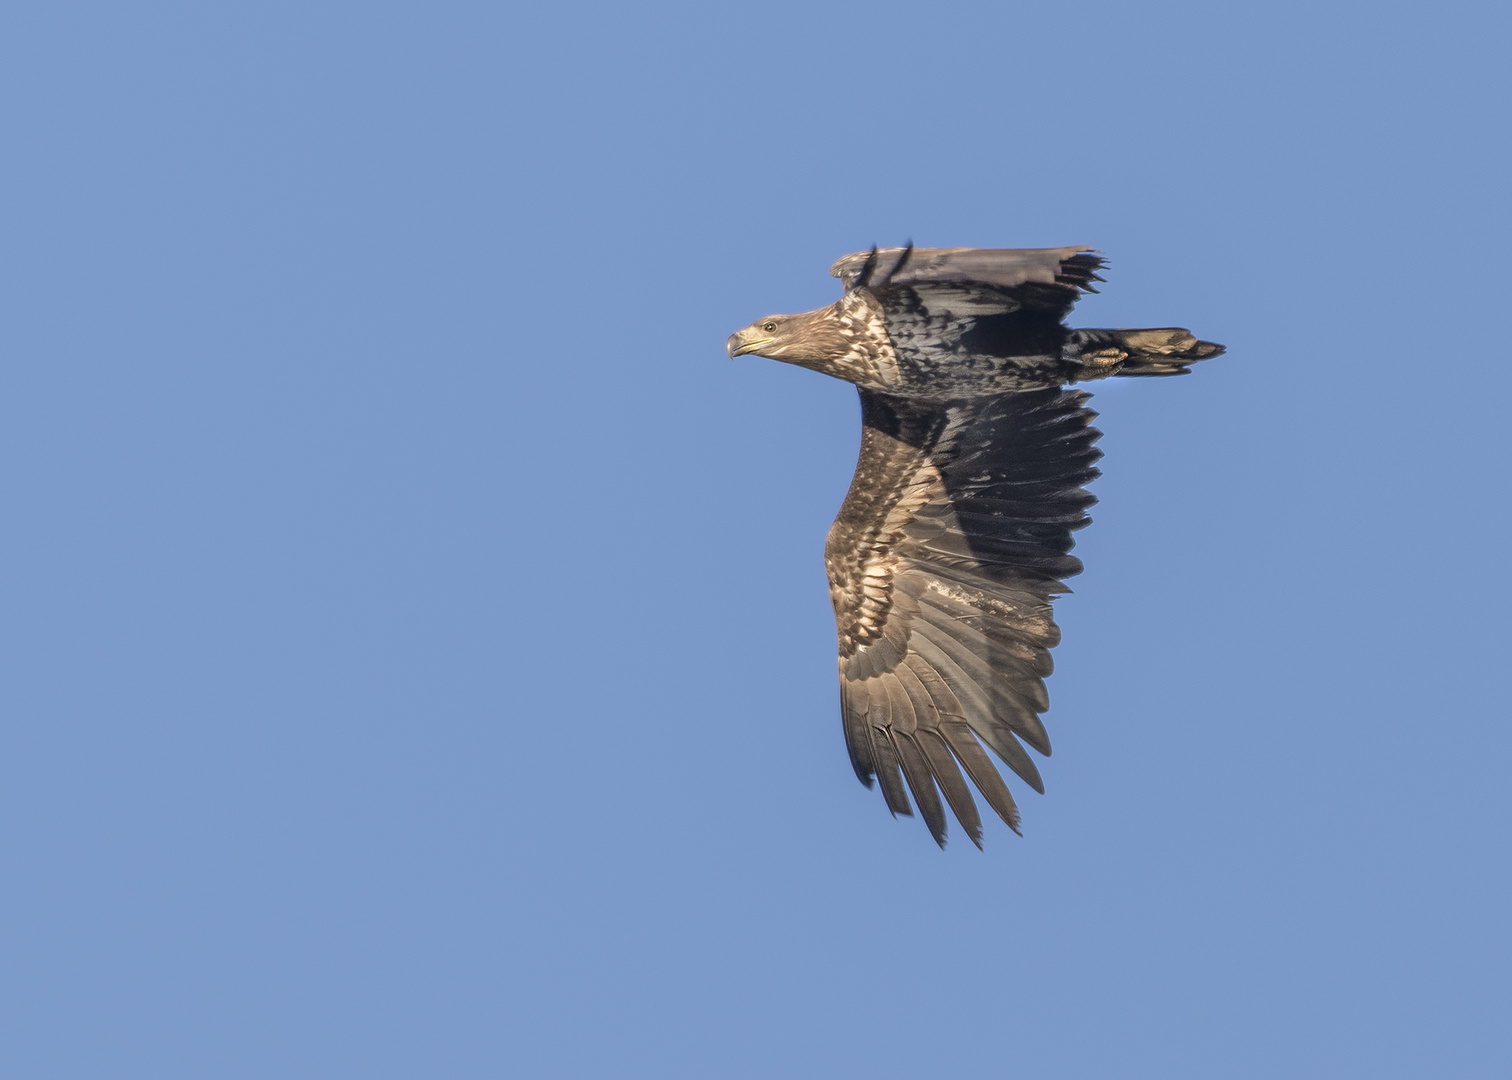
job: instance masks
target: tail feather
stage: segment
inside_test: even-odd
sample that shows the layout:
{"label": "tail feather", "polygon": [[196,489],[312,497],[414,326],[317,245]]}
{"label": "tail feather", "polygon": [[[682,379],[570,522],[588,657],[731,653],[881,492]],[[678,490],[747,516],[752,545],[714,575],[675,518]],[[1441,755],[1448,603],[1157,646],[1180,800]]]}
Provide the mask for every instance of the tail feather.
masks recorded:
{"label": "tail feather", "polygon": [[1081,329],[1070,332],[1063,350],[1063,357],[1072,368],[1075,382],[1117,375],[1130,376],[1160,376],[1186,374],[1190,369],[1187,365],[1224,354],[1225,346],[1197,339],[1187,328],[1162,328],[1112,329]]}

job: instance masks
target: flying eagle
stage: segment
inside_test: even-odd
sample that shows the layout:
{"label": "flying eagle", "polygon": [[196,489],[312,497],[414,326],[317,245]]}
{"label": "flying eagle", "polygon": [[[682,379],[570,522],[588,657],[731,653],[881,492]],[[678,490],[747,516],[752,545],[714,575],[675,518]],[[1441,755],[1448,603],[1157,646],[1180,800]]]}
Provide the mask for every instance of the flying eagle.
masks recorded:
{"label": "flying eagle", "polygon": [[825,562],[837,624],[843,731],[854,771],[868,788],[876,777],[891,813],[912,816],[905,781],[935,841],[945,846],[946,820],[940,794],[975,845],[981,846],[981,821],[963,771],[1009,828],[1019,832],[1019,809],[983,744],[1029,785],[1043,794],[1041,776],[1023,744],[1047,757],[1052,749],[1039,715],[1049,708],[1044,679],[1053,670],[1049,651],[1060,640],[1050,603],[1083,564],[1068,553],[1094,499],[1083,487],[1099,474],[1089,395],[1067,385],[1114,376],[1175,376],[1225,350],[1182,329],[1070,329],[1062,322],[1082,292],[1092,292],[1105,261],[1091,249],[926,249],[909,246],[841,257],[830,270],[845,286],[837,303],[805,314],[768,316],[727,339],[729,356],[754,354],[813,369],[859,387],[863,428],[857,472],[826,541]]}

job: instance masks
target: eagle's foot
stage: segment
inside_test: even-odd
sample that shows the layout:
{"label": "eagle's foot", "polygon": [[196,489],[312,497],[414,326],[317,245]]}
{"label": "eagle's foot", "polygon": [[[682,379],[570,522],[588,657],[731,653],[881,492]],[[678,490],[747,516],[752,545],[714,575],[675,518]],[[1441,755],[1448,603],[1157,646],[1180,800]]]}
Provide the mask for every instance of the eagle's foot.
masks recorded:
{"label": "eagle's foot", "polygon": [[1094,331],[1077,330],[1068,335],[1061,357],[1070,367],[1072,381],[1081,382],[1105,378],[1118,374],[1129,355],[1128,351],[1109,340],[1108,335]]}
{"label": "eagle's foot", "polygon": [[1116,374],[1122,367],[1129,354],[1121,349],[1105,348],[1089,353],[1082,354],[1077,361],[1086,373],[1080,377],[1086,379],[1104,378]]}

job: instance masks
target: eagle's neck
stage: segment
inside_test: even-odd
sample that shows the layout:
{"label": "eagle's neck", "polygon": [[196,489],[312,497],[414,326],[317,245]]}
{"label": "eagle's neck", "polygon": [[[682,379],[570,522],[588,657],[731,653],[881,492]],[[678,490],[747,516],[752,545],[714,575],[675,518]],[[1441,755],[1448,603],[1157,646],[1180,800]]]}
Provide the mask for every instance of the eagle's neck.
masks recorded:
{"label": "eagle's neck", "polygon": [[808,323],[802,329],[796,347],[779,358],[864,387],[885,392],[897,387],[899,380],[897,360],[884,323],[882,307],[868,290],[858,290],[847,294],[833,305],[801,316]]}

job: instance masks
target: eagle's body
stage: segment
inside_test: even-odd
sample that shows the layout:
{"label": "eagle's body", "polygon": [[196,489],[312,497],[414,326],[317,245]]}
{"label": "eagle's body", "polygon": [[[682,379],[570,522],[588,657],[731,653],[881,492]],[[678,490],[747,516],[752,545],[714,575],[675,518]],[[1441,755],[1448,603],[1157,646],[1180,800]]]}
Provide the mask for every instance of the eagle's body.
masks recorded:
{"label": "eagle's body", "polygon": [[855,478],[826,543],[826,564],[837,622],[843,719],[852,763],[864,784],[876,777],[893,813],[911,814],[905,781],[937,842],[944,843],[945,818],[937,787],[972,840],[980,845],[980,822],[962,768],[998,814],[1017,832],[1018,809],[982,744],[1038,791],[1044,788],[1023,743],[1047,756],[1051,746],[1038,716],[1049,708],[1043,678],[1051,672],[1049,649],[1059,641],[1050,601],[1082,566],[1068,551],[1094,500],[1082,487],[1098,475],[1088,395],[1064,384],[1115,375],[1180,375],[1188,364],[1223,352],[1183,330],[1070,330],[1061,322],[1082,290],[1090,291],[1103,260],[1083,248],[1037,250],[908,249],[845,256],[831,270],[847,287],[839,302],[809,314],[769,317],[730,337],[731,356],[753,353],[809,367],[859,386],[864,433]]}

